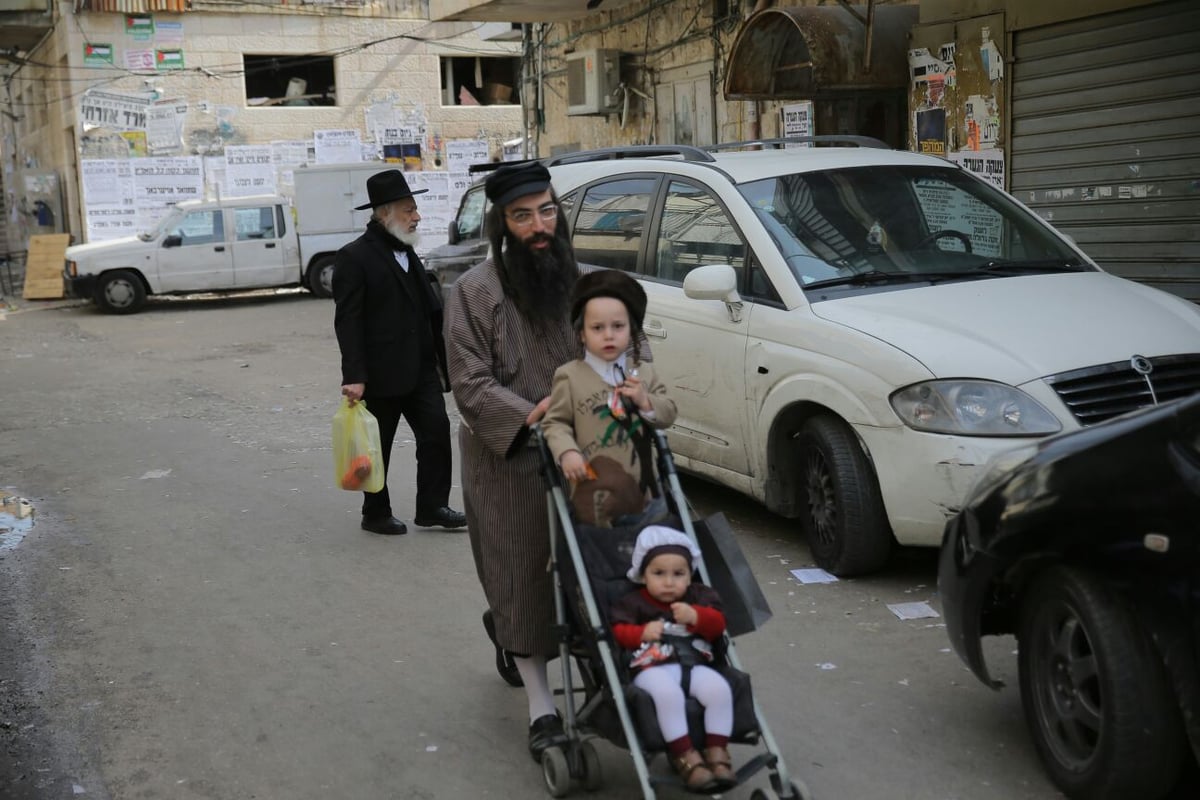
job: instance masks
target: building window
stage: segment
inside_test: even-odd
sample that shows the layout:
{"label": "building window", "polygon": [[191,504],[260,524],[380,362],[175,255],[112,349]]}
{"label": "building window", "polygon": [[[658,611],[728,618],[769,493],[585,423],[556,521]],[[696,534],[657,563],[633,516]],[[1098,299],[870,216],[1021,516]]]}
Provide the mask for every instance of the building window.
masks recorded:
{"label": "building window", "polygon": [[520,71],[520,59],[516,57],[493,57],[471,56],[467,57],[444,57],[440,58],[441,74],[442,104],[446,106],[459,105],[519,105],[518,82]]}
{"label": "building window", "polygon": [[284,55],[243,55],[246,98],[247,105],[257,107],[290,106],[337,106],[334,64],[334,57],[323,55],[288,54]]}

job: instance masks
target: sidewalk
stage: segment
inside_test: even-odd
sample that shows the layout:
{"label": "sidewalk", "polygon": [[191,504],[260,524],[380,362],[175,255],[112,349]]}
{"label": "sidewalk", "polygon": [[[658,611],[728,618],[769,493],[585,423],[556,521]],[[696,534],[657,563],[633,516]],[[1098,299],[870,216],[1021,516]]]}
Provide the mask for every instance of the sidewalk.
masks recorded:
{"label": "sidewalk", "polygon": [[41,310],[80,306],[89,301],[68,297],[64,294],[64,298],[43,300],[24,300],[23,295],[25,276],[24,258],[14,260],[6,265],[0,263],[0,321],[10,314]]}

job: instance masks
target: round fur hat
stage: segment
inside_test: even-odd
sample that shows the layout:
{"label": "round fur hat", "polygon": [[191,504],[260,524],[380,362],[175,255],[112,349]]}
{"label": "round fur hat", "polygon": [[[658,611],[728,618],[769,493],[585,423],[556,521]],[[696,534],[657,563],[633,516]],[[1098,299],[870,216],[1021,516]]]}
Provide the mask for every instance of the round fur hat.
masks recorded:
{"label": "round fur hat", "polygon": [[611,269],[603,269],[585,273],[576,281],[571,294],[571,320],[573,325],[577,327],[581,324],[584,308],[589,300],[599,297],[610,297],[620,300],[626,307],[635,332],[642,329],[647,306],[647,297],[645,291],[635,279],[623,271]]}

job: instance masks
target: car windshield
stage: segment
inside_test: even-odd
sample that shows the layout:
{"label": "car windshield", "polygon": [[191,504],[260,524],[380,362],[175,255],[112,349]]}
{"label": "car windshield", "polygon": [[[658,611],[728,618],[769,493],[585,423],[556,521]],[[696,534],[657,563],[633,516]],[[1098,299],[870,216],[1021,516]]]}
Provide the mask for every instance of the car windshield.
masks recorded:
{"label": "car windshield", "polygon": [[955,167],[872,166],[785,175],[744,184],[739,187],[774,240],[796,278],[805,289],[893,285],[899,287],[921,283],[1035,273],[1089,270],[1095,269],[1028,212],[988,184]]}

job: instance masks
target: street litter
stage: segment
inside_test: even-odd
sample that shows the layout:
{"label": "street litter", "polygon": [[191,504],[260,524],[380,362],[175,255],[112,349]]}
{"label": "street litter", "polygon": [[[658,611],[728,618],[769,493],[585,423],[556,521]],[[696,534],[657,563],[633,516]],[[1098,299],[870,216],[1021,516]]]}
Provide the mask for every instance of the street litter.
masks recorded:
{"label": "street litter", "polygon": [[138,480],[157,479],[163,478],[171,474],[172,470],[170,469],[166,469],[164,470],[152,470],[148,471],[141,476]]}
{"label": "street litter", "polygon": [[905,620],[925,618],[935,618],[940,616],[927,602],[922,601],[918,602],[913,602],[889,604],[886,606],[901,620]]}
{"label": "street litter", "polygon": [[817,568],[809,568],[805,569],[794,569],[790,571],[790,574],[803,584],[826,583],[838,582],[838,578],[823,569]]}
{"label": "street litter", "polygon": [[815,665],[822,670],[833,670],[837,669],[837,665],[830,662],[826,662],[822,663],[819,663]]}
{"label": "street litter", "polygon": [[16,496],[4,496],[0,501],[0,552],[13,549],[18,545],[34,524],[34,513],[32,504],[27,499]]}

